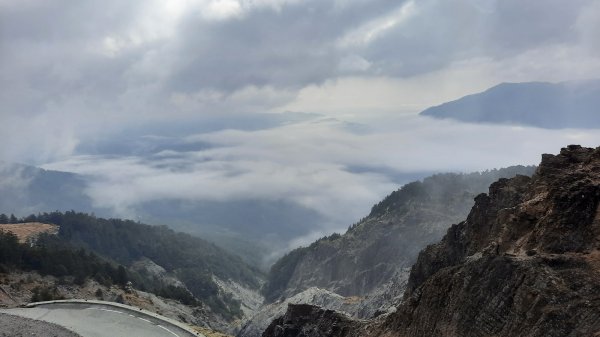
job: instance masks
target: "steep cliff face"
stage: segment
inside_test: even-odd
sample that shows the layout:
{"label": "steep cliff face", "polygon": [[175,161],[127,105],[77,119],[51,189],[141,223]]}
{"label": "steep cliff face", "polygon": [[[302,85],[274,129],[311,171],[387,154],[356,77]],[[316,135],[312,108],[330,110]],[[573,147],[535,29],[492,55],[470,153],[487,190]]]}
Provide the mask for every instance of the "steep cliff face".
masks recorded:
{"label": "steep cliff face", "polygon": [[509,168],[481,173],[463,174],[440,174],[429,177],[420,182],[409,183],[373,207],[371,214],[348,230],[344,235],[334,235],[320,240],[307,247],[292,252],[275,264],[271,271],[265,293],[267,302],[290,297],[311,287],[318,287],[346,296],[360,296],[396,293],[401,296],[405,288],[396,289],[399,282],[393,283],[391,279],[406,279],[409,275],[407,269],[414,263],[420,250],[427,245],[440,239],[450,225],[464,219],[473,205],[473,197],[485,191],[492,182],[502,177],[512,177],[518,174],[532,175],[535,167],[516,166]]}
{"label": "steep cliff face", "polygon": [[[443,240],[423,250],[412,268],[403,302],[395,312],[377,321],[363,322],[354,321],[356,333],[350,332],[342,336],[493,336],[497,337],[528,336],[600,336],[600,148],[595,149],[570,146],[557,155],[544,155],[536,174],[531,178],[521,176],[511,179],[502,179],[490,186],[489,194],[478,196],[472,210],[466,220],[450,228]],[[319,321],[312,321],[311,325],[324,326],[333,322],[330,318],[322,315]],[[292,318],[288,310],[287,322],[302,323]],[[262,337],[273,337],[270,329]],[[325,333],[316,336],[331,336]]]}
{"label": "steep cliff face", "polygon": [[570,146],[556,156],[544,155],[541,164],[533,178],[519,177],[510,180],[502,179],[491,186],[489,195],[480,195],[467,220],[452,227],[442,241],[425,249],[412,269],[404,305],[381,326],[380,333],[387,336],[591,336],[600,332],[600,169],[600,150]]}

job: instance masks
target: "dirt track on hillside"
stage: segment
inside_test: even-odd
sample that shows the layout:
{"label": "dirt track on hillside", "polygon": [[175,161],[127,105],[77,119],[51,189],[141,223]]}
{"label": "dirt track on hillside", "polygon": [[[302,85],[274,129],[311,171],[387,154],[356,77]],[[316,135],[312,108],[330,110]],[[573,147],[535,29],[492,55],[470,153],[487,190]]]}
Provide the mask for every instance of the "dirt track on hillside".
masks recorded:
{"label": "dirt track on hillside", "polygon": [[33,238],[37,236],[42,233],[57,234],[60,227],[55,225],[35,222],[29,223],[7,224],[0,224],[0,230],[5,231],[11,232],[16,235],[21,243],[25,243],[28,238]]}

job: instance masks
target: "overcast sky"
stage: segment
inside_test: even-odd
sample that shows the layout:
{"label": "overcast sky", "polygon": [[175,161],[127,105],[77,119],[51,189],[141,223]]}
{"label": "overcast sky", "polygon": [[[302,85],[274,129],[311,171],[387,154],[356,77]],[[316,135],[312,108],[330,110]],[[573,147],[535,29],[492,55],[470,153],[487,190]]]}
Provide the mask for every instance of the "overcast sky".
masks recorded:
{"label": "overcast sky", "polygon": [[592,130],[545,130],[510,127],[478,126],[414,117],[423,108],[486,89],[501,82],[552,81],[600,78],[600,2],[592,0],[422,0],[418,1],[362,0],[106,0],[102,1],[40,0],[0,0],[0,120],[3,127],[0,154],[2,159],[91,174],[99,179],[90,192],[99,204],[112,206],[126,213],[127,206],[149,198],[185,198],[225,200],[241,196],[291,200],[324,213],[337,225],[365,214],[372,203],[399,186],[397,180],[383,172],[462,171],[538,162],[540,152],[556,152],[567,143],[600,144],[600,137]]}

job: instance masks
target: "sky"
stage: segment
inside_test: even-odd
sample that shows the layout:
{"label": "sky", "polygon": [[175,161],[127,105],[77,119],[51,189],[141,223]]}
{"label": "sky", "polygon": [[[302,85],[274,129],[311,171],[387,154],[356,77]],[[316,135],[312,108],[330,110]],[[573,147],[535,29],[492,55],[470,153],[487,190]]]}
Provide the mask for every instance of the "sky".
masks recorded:
{"label": "sky", "polygon": [[3,137],[0,159],[86,174],[94,178],[88,191],[98,206],[115,208],[115,213],[130,217],[133,205],[161,198],[224,201],[245,198],[290,201],[316,211],[328,219],[314,236],[346,227],[367,213],[371,205],[401,185],[401,175],[417,172],[472,171],[518,164],[536,164],[543,152],[556,153],[563,146],[574,142],[593,147],[600,144],[597,130],[548,130],[510,126],[474,125],[417,117],[417,113],[425,108],[486,89],[501,82],[560,81],[600,78],[600,2],[591,0],[455,0],[171,0],[91,1],[43,0],[0,0],[0,119]]}

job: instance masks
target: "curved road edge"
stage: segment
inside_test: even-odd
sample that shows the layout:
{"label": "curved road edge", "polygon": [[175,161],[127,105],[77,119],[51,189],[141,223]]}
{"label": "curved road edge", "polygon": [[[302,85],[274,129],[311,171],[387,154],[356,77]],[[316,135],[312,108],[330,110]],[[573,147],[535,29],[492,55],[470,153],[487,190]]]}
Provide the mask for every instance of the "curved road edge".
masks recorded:
{"label": "curved road edge", "polygon": [[195,336],[202,337],[206,337],[205,335],[192,329],[192,328],[185,324],[175,320],[144,309],[131,306],[119,303],[113,302],[94,300],[82,300],[73,299],[69,300],[57,300],[28,303],[22,307],[31,308],[44,305],[59,304],[92,304],[113,307],[148,316],[179,328]]}

